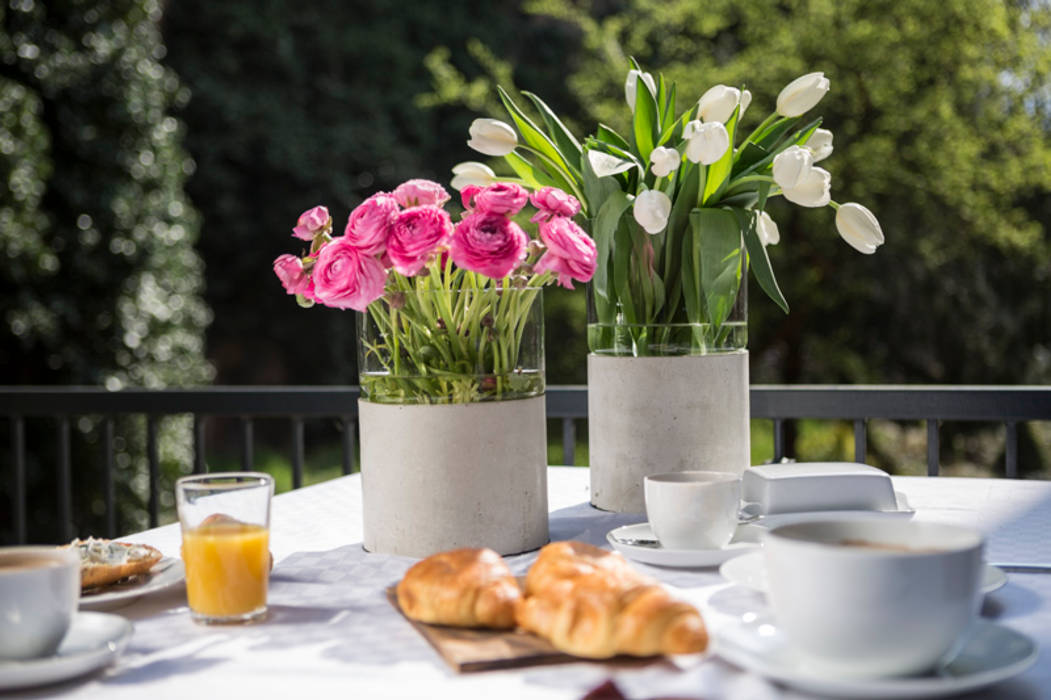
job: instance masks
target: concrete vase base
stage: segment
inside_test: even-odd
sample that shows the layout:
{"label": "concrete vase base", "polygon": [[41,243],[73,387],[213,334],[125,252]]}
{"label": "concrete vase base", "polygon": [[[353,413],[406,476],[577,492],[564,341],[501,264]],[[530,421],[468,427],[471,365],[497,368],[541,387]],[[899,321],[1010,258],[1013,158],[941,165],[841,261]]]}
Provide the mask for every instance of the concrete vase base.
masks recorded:
{"label": "concrete vase base", "polygon": [[519,400],[447,405],[388,405],[359,400],[364,528],[364,546],[367,551],[421,557],[459,547],[489,547],[504,555],[537,549],[548,541],[546,418],[544,396]]}
{"label": "concrete vase base", "polygon": [[744,351],[677,357],[620,357],[588,355],[588,402],[591,502],[597,508],[617,512],[644,513],[643,476],[655,473],[694,470],[703,470],[742,473],[750,465],[748,352]]}

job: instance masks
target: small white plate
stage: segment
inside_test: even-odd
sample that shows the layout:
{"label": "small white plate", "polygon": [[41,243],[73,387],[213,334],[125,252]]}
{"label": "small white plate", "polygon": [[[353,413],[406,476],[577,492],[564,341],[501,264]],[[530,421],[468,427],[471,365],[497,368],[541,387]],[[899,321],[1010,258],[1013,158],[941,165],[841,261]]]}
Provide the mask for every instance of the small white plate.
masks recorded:
{"label": "small white plate", "polygon": [[[761,592],[765,593],[767,588],[767,579],[764,560],[762,552],[752,552],[723,563],[719,569],[720,574],[730,582]],[[1007,577],[1004,570],[986,563],[983,568],[981,586],[981,593],[986,594],[994,592],[1007,583]]]}
{"label": "small white plate", "polygon": [[1037,644],[1030,638],[1010,628],[983,620],[979,621],[975,633],[957,657],[941,669],[919,676],[866,679],[831,677],[808,669],[769,615],[754,620],[730,625],[720,630],[714,641],[713,653],[744,669],[806,692],[842,698],[903,698],[936,697],[960,694],[997,683],[1023,672],[1036,661],[1038,654]]}
{"label": "small white plate", "polygon": [[109,664],[124,650],[133,633],[132,624],[121,616],[95,612],[80,612],[75,615],[71,626],[56,653],[50,656],[37,659],[14,661],[0,661],[0,690],[9,690],[57,682],[85,674]]}
{"label": "small white plate", "polygon": [[[895,492],[897,508],[884,510],[841,510],[807,511],[754,515],[754,519],[746,521],[757,526],[769,529],[798,522],[811,521],[851,519],[894,518],[908,519],[914,516],[915,512],[909,505],[906,496],[900,492]],[[755,504],[746,504],[742,508],[742,514],[746,516],[751,512]]]}
{"label": "small white plate", "polygon": [[749,525],[739,525],[730,544],[725,547],[717,549],[666,549],[659,544],[648,523],[640,523],[616,528],[607,533],[607,540],[613,548],[628,558],[645,563],[661,566],[684,568],[714,567],[730,559],[759,549],[758,532]]}
{"label": "small white plate", "polygon": [[184,580],[185,572],[182,560],[177,558],[164,557],[153,567],[149,573],[82,593],[79,606],[83,610],[109,610],[124,606],[145,595],[165,589]]}

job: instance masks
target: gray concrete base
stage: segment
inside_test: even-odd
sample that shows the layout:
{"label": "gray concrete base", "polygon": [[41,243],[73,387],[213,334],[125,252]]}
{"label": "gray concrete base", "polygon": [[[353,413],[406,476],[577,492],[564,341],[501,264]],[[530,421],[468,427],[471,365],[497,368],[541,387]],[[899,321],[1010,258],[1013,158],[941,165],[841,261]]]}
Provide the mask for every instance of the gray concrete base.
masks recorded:
{"label": "gray concrete base", "polygon": [[364,547],[369,551],[418,557],[460,547],[489,547],[504,555],[537,549],[548,541],[546,417],[544,396],[520,400],[448,405],[388,405],[359,400],[364,527]]}
{"label": "gray concrete base", "polygon": [[618,512],[644,512],[643,477],[648,474],[676,471],[703,470],[743,473],[750,463],[748,351],[677,357],[614,357],[588,355],[588,403],[591,503],[601,509]]}

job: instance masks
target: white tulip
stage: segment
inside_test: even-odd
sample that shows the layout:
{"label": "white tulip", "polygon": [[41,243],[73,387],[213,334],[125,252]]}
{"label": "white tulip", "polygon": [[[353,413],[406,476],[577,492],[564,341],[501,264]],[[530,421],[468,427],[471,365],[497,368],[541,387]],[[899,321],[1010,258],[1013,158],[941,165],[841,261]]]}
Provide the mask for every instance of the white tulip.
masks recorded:
{"label": "white tulip", "polygon": [[813,155],[813,162],[818,162],[830,156],[833,151],[833,133],[828,130],[819,128],[815,130],[806,143],[805,147],[810,150]]}
{"label": "white tulip", "polygon": [[587,157],[590,164],[597,177],[603,177],[617,174],[628,170],[635,166],[635,163],[617,157],[598,150],[588,150]]}
{"label": "white tulip", "polygon": [[780,115],[786,117],[796,117],[803,114],[818,104],[830,88],[830,81],[824,77],[823,72],[815,72],[800,77],[789,83],[778,95],[776,112]]}
{"label": "white tulip", "polygon": [[637,83],[637,78],[641,76],[642,80],[649,90],[652,95],[656,96],[657,88],[653,76],[649,73],[633,69],[628,72],[625,84],[625,97],[630,109],[634,111],[635,107]]}
{"label": "white tulip", "polygon": [[871,254],[875,252],[878,246],[884,243],[884,236],[878,221],[872,212],[862,205],[855,203],[846,203],[840,206],[836,214],[835,222],[840,235],[847,243],[860,252],[866,254]]}
{"label": "white tulip", "polygon": [[775,183],[785,191],[796,186],[812,168],[814,163],[813,154],[807,149],[794,144],[776,156],[773,161],[772,173]]}
{"label": "white tulip", "polygon": [[698,114],[704,122],[718,122],[725,123],[732,115],[734,110],[741,101],[741,91],[735,88],[720,84],[708,89],[701,97],[698,102]]}
{"label": "white tulip", "polygon": [[469,130],[471,138],[467,143],[468,146],[477,151],[490,156],[503,156],[512,152],[518,144],[517,135],[514,129],[506,123],[499,120],[486,118],[478,118],[471,123]]}
{"label": "white tulip", "polygon": [[469,161],[460,163],[452,168],[453,177],[450,183],[451,187],[458,191],[469,185],[484,187],[493,183],[496,179],[495,173],[491,168],[480,162]]}
{"label": "white tulip", "polygon": [[704,123],[694,120],[685,125],[683,135],[687,141],[686,156],[691,162],[709,165],[716,162],[726,153],[730,146],[729,135],[724,125],[719,122],[708,122]]}
{"label": "white tulip", "polygon": [[780,239],[779,230],[775,221],[764,211],[756,212],[756,231],[763,246],[776,245]]}
{"label": "white tulip", "polygon": [[811,167],[792,188],[782,188],[782,195],[789,201],[804,207],[822,207],[828,205],[830,201],[831,176],[829,172],[819,167]]}
{"label": "white tulip", "polygon": [[745,112],[752,100],[752,93],[746,89],[742,91],[740,101],[740,110],[738,118],[739,122],[743,117]]}
{"label": "white tulip", "polygon": [[678,169],[681,163],[681,157],[678,151],[674,149],[665,147],[657,147],[651,152],[650,159],[652,172],[659,177],[666,177],[672,172]]}
{"label": "white tulip", "polygon": [[640,226],[650,234],[660,233],[665,227],[671,212],[672,202],[669,196],[658,190],[647,190],[636,196],[633,208],[633,216]]}

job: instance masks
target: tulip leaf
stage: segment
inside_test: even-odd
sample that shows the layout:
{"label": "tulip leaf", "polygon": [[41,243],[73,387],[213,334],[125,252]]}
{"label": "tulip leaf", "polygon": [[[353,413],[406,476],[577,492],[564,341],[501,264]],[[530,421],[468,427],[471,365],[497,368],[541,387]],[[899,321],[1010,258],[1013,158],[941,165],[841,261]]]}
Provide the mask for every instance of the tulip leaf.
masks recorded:
{"label": "tulip leaf", "polygon": [[708,166],[707,179],[704,186],[702,202],[707,203],[718,201],[718,197],[725,189],[728,184],[729,178],[732,171],[734,152],[733,145],[736,125],[739,115],[739,105],[726,122],[725,127],[729,137],[729,146],[727,150],[719,160]]}
{"label": "tulip leaf", "polygon": [[555,180],[547,175],[544,171],[535,166],[515,151],[513,151],[504,156],[505,160],[519,178],[531,189],[537,189],[546,186],[550,186],[554,187],[558,186]]}
{"label": "tulip leaf", "polygon": [[694,240],[701,250],[699,271],[700,285],[703,291],[708,322],[716,329],[720,328],[729,316],[737,297],[742,279],[742,242],[741,227],[733,212],[725,209],[699,208],[691,212],[690,219]]}
{"label": "tulip leaf", "polygon": [[[787,315],[789,311],[789,306],[778,285],[765,247],[762,243],[756,230],[756,218],[752,210],[734,210],[744,236],[745,245],[748,252],[749,265],[759,285],[771,300],[775,302]],[[760,191],[760,207],[755,211],[761,211],[766,199],[766,192]]]}
{"label": "tulip leaf", "polygon": [[630,151],[631,145],[612,128],[604,124],[599,123],[597,128],[595,138],[604,143],[615,146],[625,151]]}
{"label": "tulip leaf", "polygon": [[765,148],[754,143],[749,142],[739,151],[736,157],[732,172],[731,177],[735,177],[744,171],[751,170],[751,166],[761,161],[770,154]]}
{"label": "tulip leaf", "polygon": [[699,104],[695,104],[692,108],[686,111],[676,120],[667,122],[665,125],[659,141],[662,144],[667,142],[676,131],[681,132],[689,121],[695,119],[699,108]]}
{"label": "tulip leaf", "polygon": [[764,170],[773,160],[778,155],[793,145],[805,142],[819,126],[821,122],[820,118],[810,123],[803,129],[797,132],[793,136],[778,143],[775,141],[771,148],[765,148],[767,155],[748,166],[740,170],[735,167],[732,177],[744,176],[752,172]]}
{"label": "tulip leaf", "polygon": [[521,93],[531,100],[544,121],[549,134],[554,140],[563,155],[575,155],[578,162],[583,147],[576,138],[541,98],[530,92]]}
{"label": "tulip leaf", "polygon": [[702,322],[701,312],[699,278],[697,271],[701,265],[698,257],[700,245],[695,235],[692,232],[682,237],[682,246],[681,265],[682,273],[681,284],[682,294],[688,322],[693,323]]}
{"label": "tulip leaf", "polygon": [[626,322],[630,324],[639,323],[631,292],[630,279],[630,264],[632,249],[631,234],[627,220],[622,217],[615,231],[612,251],[613,261],[613,279],[614,289]]}
{"label": "tulip leaf", "polygon": [[[592,281],[592,287],[596,296],[596,305],[600,302],[607,307],[611,306],[609,283],[610,270],[609,265],[611,251],[613,247],[615,233],[619,226],[623,215],[632,202],[627,194],[618,190],[606,198],[592,222],[591,233],[597,249],[597,265]],[[600,319],[606,319],[608,315],[600,305],[598,309]]]}
{"label": "tulip leaf", "polygon": [[797,116],[792,118],[783,118],[767,129],[753,141],[770,152],[783,136],[791,130],[800,121]]}
{"label": "tulip leaf", "polygon": [[789,140],[790,145],[802,145],[806,143],[817,128],[819,127],[822,122],[822,118],[817,118],[794,135]]}
{"label": "tulip leaf", "polygon": [[[660,122],[661,125],[669,125],[674,124],[674,117],[676,102],[676,84],[672,83],[665,99],[662,103],[663,109]],[[671,137],[671,132],[666,129],[661,134],[657,145],[663,145]]]}
{"label": "tulip leaf", "polygon": [[[524,142],[539,154],[543,155],[564,171],[566,180],[572,178],[574,174],[579,175],[569,164],[566,159],[554,144],[529,118],[514,102],[502,87],[497,86],[498,94],[505,107],[518,128]],[[574,188],[563,188],[572,191]]]}
{"label": "tulip leaf", "polygon": [[636,90],[635,109],[633,125],[636,150],[641,160],[648,163],[650,155],[656,143],[656,137],[659,133],[659,118],[656,101],[646,84],[640,76],[636,76]]}

